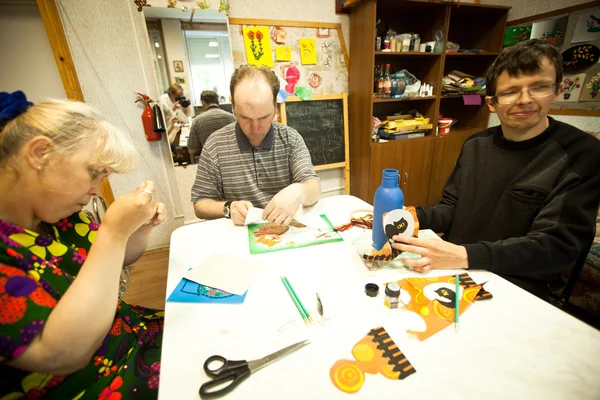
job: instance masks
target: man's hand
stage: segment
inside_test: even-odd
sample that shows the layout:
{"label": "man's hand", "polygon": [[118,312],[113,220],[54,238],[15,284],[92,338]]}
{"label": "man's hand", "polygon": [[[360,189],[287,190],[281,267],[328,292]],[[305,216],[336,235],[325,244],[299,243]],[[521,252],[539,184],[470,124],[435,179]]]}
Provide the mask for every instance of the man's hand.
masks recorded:
{"label": "man's hand", "polygon": [[396,249],[413,253],[420,254],[422,258],[415,260],[409,260],[405,259],[401,260],[408,266],[419,272],[426,272],[432,269],[468,269],[468,258],[465,246],[459,246],[445,241],[433,239],[421,239],[396,235],[391,238],[396,242],[391,245]]}
{"label": "man's hand", "polygon": [[230,215],[231,219],[235,225],[239,225],[240,226],[244,225],[248,210],[253,206],[251,202],[247,201],[233,201],[230,206]]}
{"label": "man's hand", "polygon": [[276,194],[268,204],[263,213],[262,218],[270,222],[282,225],[289,225],[298,210],[301,203],[303,194],[304,194],[302,185],[298,183],[294,183],[281,190],[280,192]]}

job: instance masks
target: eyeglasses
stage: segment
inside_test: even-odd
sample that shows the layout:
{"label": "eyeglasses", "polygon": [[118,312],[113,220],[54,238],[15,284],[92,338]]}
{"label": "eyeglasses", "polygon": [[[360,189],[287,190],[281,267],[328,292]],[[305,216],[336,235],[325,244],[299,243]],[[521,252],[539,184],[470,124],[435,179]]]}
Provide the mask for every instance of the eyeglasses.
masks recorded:
{"label": "eyeglasses", "polygon": [[556,83],[545,83],[547,84],[542,84],[518,91],[517,90],[513,90],[501,93],[495,96],[492,96],[493,101],[497,104],[504,105],[512,104],[518,101],[522,94],[522,93],[527,92],[530,98],[541,98],[550,96],[556,93]]}

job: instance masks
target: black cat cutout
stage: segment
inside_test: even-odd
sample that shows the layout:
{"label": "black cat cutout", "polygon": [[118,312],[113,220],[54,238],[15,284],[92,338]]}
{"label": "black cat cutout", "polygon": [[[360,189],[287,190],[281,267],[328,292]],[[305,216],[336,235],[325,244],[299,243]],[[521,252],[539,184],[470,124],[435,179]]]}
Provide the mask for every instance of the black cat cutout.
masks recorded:
{"label": "black cat cutout", "polygon": [[[385,225],[385,233],[391,246],[394,242],[392,238],[394,235],[398,235],[404,233],[408,227],[408,223],[406,219],[402,217],[400,220],[392,222],[394,223]],[[392,253],[393,259],[403,252],[402,251],[392,247]]]}
{"label": "black cat cutout", "polygon": [[443,287],[438,289],[434,291],[441,297],[448,300],[450,301],[442,301],[438,300],[440,304],[446,307],[455,309],[456,292],[452,290]]}

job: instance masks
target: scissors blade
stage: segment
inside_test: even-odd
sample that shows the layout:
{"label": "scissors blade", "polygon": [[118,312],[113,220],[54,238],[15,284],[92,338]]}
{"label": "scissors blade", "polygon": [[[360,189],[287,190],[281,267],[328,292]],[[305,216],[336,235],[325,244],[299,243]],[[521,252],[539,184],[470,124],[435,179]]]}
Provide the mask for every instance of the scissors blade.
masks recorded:
{"label": "scissors blade", "polygon": [[270,364],[275,361],[279,358],[289,353],[293,352],[310,343],[309,339],[293,344],[275,352],[260,359],[248,362],[248,366],[252,374],[253,373]]}

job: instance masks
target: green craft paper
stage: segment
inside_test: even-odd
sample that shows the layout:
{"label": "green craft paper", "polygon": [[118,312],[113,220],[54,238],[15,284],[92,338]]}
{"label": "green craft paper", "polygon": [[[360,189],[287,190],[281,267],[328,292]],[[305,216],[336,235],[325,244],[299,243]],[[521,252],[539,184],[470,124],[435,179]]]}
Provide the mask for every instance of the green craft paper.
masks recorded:
{"label": "green craft paper", "polygon": [[295,88],[295,92],[294,94],[299,97],[303,100],[310,100],[312,96],[312,90],[308,88],[304,87],[297,87]]}

